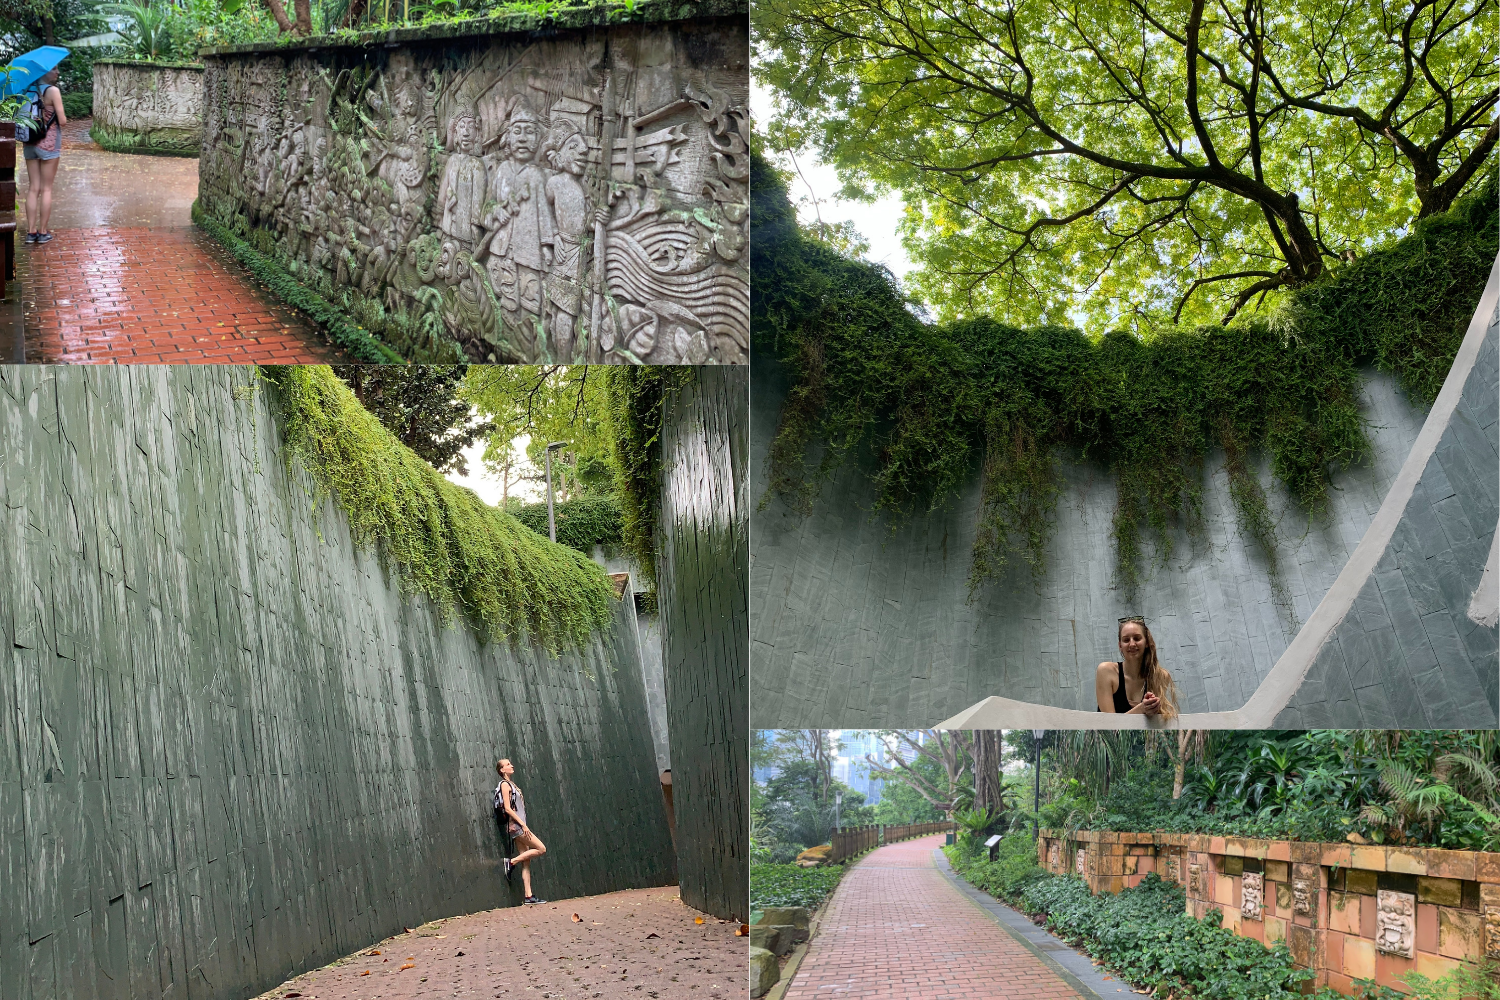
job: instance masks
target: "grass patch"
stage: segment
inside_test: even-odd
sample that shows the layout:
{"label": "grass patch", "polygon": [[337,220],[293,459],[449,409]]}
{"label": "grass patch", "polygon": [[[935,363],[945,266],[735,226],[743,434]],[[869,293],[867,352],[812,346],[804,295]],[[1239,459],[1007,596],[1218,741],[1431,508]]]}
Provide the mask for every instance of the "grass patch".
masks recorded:
{"label": "grass patch", "polygon": [[349,320],[343,312],[293,278],[272,259],[252,247],[207,213],[195,201],[192,207],[192,220],[227,248],[239,263],[252,273],[257,281],[271,290],[278,298],[307,315],[330,335],[336,344],[357,360],[372,363],[406,363],[403,357]]}
{"label": "grass patch", "polygon": [[803,907],[814,909],[821,905],[836,887],[846,869],[841,864],[812,868],[802,868],[792,864],[751,864],[750,869],[750,902],[752,911],[770,907]]}
{"label": "grass patch", "polygon": [[330,496],[347,515],[355,543],[374,546],[384,563],[395,565],[404,591],[427,596],[446,622],[461,616],[487,641],[510,639],[537,643],[552,652],[582,645],[611,622],[612,589],[603,570],[577,551],[541,538],[510,515],[483,503],[472,492],[451,483],[391,435],[327,366],[268,366],[261,369],[281,418],[288,465],[299,464],[309,472],[322,496]]}

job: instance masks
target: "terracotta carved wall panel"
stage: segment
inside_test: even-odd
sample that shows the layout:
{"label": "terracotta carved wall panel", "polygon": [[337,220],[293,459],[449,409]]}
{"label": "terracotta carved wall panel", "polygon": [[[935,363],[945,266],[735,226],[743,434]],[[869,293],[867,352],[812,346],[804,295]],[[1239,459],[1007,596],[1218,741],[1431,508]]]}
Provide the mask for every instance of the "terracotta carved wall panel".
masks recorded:
{"label": "terracotta carved wall panel", "polygon": [[1263,874],[1258,872],[1245,872],[1242,876],[1241,895],[1242,899],[1241,906],[1242,915],[1248,919],[1260,920],[1264,904],[1264,889]]}
{"label": "terracotta carved wall panel", "polygon": [[1192,895],[1199,896],[1202,892],[1202,869],[1200,864],[1189,864],[1189,890]]}
{"label": "terracotta carved wall panel", "polygon": [[330,49],[209,56],[206,61],[207,108],[199,201],[206,211],[242,232],[401,351],[414,358],[457,357],[457,347],[472,360],[741,364],[748,358],[748,45],[743,21],[724,18],[534,34],[499,34],[377,50]]}
{"label": "terracotta carved wall panel", "polygon": [[151,152],[198,153],[202,137],[204,113],[202,69],[123,62],[99,62],[93,66],[93,130],[106,142],[118,147],[131,147]]}
{"label": "terracotta carved wall panel", "polygon": [[1414,894],[1385,890],[1377,890],[1376,949],[1384,953],[1407,958],[1415,958],[1415,898]]}
{"label": "terracotta carved wall panel", "polygon": [[1076,874],[1086,877],[1087,873],[1086,859],[1087,857],[1086,850],[1081,848],[1077,850],[1075,861],[1075,866]]}
{"label": "terracotta carved wall panel", "polygon": [[1181,869],[1181,858],[1176,855],[1169,855],[1166,860],[1166,876],[1167,880],[1175,884],[1181,884],[1182,880]]}

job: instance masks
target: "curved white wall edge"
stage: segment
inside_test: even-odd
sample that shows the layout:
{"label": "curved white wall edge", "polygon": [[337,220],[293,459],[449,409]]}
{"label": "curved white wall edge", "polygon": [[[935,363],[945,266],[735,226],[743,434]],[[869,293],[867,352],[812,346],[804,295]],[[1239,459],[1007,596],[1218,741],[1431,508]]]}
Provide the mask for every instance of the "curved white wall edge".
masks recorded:
{"label": "curved white wall edge", "polygon": [[[1407,458],[1365,534],[1333,585],[1244,707],[1234,711],[1181,715],[1170,727],[1202,729],[1267,729],[1300,687],[1323,645],[1350,610],[1356,597],[1388,547],[1416,487],[1454,413],[1500,300],[1500,259],[1496,260],[1477,308],[1447,378]],[[1072,729],[1117,729],[1148,728],[1146,717],[1089,712],[1052,707],[991,696],[937,725],[938,729],[1047,728]],[[1470,610],[1478,605],[1487,588],[1494,596],[1496,549],[1492,546],[1489,563]],[[1167,728],[1166,724],[1153,720],[1149,728]],[[1489,598],[1486,608],[1498,602]]]}
{"label": "curved white wall edge", "polygon": [[1467,614],[1470,620],[1486,627],[1495,627],[1500,621],[1500,568],[1496,568],[1500,560],[1500,524],[1497,529],[1481,580],[1476,589]]}

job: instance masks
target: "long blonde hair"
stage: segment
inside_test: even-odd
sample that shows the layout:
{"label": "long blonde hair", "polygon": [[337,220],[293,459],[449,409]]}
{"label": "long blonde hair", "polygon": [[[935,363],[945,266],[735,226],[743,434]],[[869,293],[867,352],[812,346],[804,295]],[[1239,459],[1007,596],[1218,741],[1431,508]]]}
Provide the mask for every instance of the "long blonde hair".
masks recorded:
{"label": "long blonde hair", "polygon": [[1141,669],[1145,684],[1145,690],[1156,695],[1159,699],[1160,715],[1166,722],[1176,718],[1179,713],[1177,703],[1177,688],[1169,671],[1161,665],[1153,635],[1143,620],[1129,620],[1118,623],[1117,642],[1123,635],[1124,624],[1138,625],[1142,630],[1146,647],[1141,659]]}

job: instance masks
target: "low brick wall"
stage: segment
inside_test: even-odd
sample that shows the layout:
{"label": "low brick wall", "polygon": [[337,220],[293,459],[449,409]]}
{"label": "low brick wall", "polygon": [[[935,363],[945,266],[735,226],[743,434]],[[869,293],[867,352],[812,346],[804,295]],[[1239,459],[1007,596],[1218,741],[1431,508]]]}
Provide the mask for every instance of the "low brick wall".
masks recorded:
{"label": "low brick wall", "polygon": [[1199,919],[1215,908],[1223,913],[1223,927],[1268,945],[1285,940],[1297,965],[1317,972],[1314,984],[1352,995],[1355,979],[1372,979],[1382,985],[1403,989],[1400,979],[1412,970],[1435,978],[1466,962],[1500,958],[1500,853],[1265,840],[1183,834],[1078,831],[1070,835],[1043,829],[1038,841],[1038,863],[1057,874],[1073,872],[1085,878],[1093,892],[1116,892],[1139,883],[1151,872],[1186,888],[1188,913]]}

